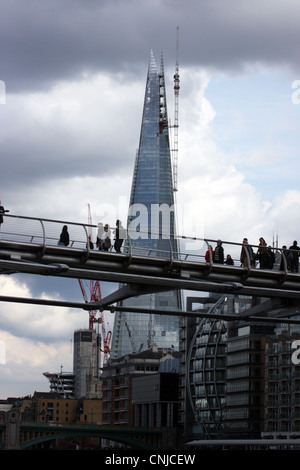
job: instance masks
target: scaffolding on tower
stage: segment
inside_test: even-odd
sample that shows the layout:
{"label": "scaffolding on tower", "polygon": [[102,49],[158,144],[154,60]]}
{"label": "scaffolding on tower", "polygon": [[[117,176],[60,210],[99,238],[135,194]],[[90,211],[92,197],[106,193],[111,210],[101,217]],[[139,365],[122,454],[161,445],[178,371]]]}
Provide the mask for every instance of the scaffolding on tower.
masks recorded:
{"label": "scaffolding on tower", "polygon": [[173,159],[173,189],[175,192],[178,190],[177,185],[178,163],[178,134],[179,122],[178,118],[179,112],[179,92],[180,88],[179,69],[178,57],[179,45],[179,27],[177,27],[176,50],[176,62],[174,78],[174,94],[175,102],[174,107],[175,105],[174,112],[174,136]]}

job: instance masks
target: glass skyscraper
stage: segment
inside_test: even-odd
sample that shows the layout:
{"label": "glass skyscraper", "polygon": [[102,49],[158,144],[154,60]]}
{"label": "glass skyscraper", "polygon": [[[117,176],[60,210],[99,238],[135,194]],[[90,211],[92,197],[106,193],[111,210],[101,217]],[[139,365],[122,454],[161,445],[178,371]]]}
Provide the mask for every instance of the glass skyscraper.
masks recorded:
{"label": "glass skyscraper", "polygon": [[[159,72],[152,51],[151,52],[147,78],[143,112],[139,147],[135,162],[127,226],[129,235],[135,254],[140,254],[144,256],[168,256],[171,248],[175,257],[178,250],[175,236],[175,215],[173,183],[165,84],[165,80],[162,60]],[[159,309],[172,310],[181,309],[181,297],[179,291],[168,291],[143,295],[122,301],[122,306],[145,307],[153,309],[153,314],[131,313],[118,312],[115,318],[112,341],[113,357],[119,357],[128,353],[137,352],[150,348],[155,344],[159,347],[178,349],[179,341],[179,317],[159,314]]]}

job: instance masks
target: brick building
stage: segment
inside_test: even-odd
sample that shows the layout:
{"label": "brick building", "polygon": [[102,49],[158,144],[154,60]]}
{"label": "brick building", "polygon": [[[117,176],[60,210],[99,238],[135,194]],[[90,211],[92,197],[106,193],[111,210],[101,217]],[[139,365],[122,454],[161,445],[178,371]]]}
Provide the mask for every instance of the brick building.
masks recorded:
{"label": "brick building", "polygon": [[43,392],[35,392],[32,398],[28,398],[24,399],[20,407],[21,417],[22,421],[31,422],[40,422],[46,424],[59,424],[63,425],[80,424],[102,424],[102,399],[63,399],[59,393]]}
{"label": "brick building", "polygon": [[[103,403],[103,424],[131,426],[135,426],[135,422],[133,398],[133,378],[138,377],[147,376],[158,373],[163,364],[170,360],[170,364],[179,357],[179,353],[174,351],[169,353],[164,349],[153,346],[153,348],[138,354],[129,354],[116,359],[109,359],[107,364],[103,369],[102,375]],[[162,370],[167,371],[166,366]]]}

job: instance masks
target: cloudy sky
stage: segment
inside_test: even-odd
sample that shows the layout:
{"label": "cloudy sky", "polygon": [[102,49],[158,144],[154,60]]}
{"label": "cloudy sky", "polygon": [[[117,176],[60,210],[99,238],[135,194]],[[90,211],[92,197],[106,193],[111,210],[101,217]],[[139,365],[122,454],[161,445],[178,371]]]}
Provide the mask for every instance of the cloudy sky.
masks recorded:
{"label": "cloudy sky", "polygon": [[[34,0],[0,0],[0,146],[1,150],[0,201],[13,214],[87,223],[89,203],[94,224],[101,220],[114,224],[116,215],[125,221],[135,156],[138,145],[147,71],[151,48],[158,64],[163,53],[166,79],[169,119],[174,117],[173,77],[176,59],[176,28],[179,27],[180,98],[179,103],[178,208],[180,234],[240,242],[245,235],[255,245],[261,235],[271,244],[274,234],[278,234],[279,245],[289,244],[300,235],[299,145],[300,141],[300,35],[299,24],[300,6],[298,0],[209,0]],[[87,313],[69,309],[2,303],[0,307],[0,344],[5,350],[5,363],[0,365],[0,398],[30,394],[50,389],[42,373],[46,371],[72,370],[72,340],[74,329],[88,327]],[[61,299],[75,301],[83,299],[77,281],[66,280],[59,288],[55,279],[3,275],[0,279],[0,294]]]}

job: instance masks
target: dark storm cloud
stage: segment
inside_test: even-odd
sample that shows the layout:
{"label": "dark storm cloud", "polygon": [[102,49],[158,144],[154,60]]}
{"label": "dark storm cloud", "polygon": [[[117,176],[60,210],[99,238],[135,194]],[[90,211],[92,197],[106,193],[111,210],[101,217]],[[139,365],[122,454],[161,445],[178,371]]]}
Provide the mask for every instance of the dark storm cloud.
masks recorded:
{"label": "dark storm cloud", "polygon": [[[249,2],[241,0],[108,0],[0,0],[0,79],[6,82],[7,105],[0,107],[1,174],[0,183],[2,192],[15,191],[15,187],[42,184],[47,180],[76,176],[108,175],[115,169],[122,174],[132,168],[138,138],[144,91],[139,90],[138,105],[130,97],[121,108],[116,102],[127,99],[120,94],[136,94],[135,89],[117,88],[116,84],[145,82],[150,49],[154,49],[157,62],[161,51],[165,59],[165,67],[174,67],[176,56],[176,26],[180,27],[179,61],[181,67],[204,66],[227,72],[240,70],[248,63],[260,63],[282,65],[287,64],[296,69],[298,62],[299,29],[297,22],[300,9],[298,1],[257,1]],[[74,113],[64,106],[64,93],[60,94],[56,103],[45,102],[48,111],[40,118],[40,109],[27,98],[31,92],[34,100],[39,100],[38,90],[51,99],[55,84],[84,81],[85,73],[89,78],[95,71],[113,75],[113,93],[107,97],[101,86],[97,84],[98,97],[85,103],[84,99],[80,101],[80,112]],[[73,96],[76,101],[76,88]]]}
{"label": "dark storm cloud", "polygon": [[[77,142],[66,133],[57,131],[56,134],[49,132],[50,135],[44,137],[44,143],[39,139],[38,134],[39,128],[37,128],[37,134],[31,136],[30,140],[26,140],[26,136],[19,136],[20,140],[13,143],[2,143],[1,148],[2,159],[1,162],[2,174],[9,175],[18,186],[26,185],[38,182],[42,185],[44,181],[61,177],[68,177],[92,175],[95,173],[104,174],[109,171],[114,161],[118,161],[118,157],[111,148],[105,152],[101,148],[88,151],[77,148]],[[0,176],[2,191],[11,185],[10,181],[3,181]]]}
{"label": "dark storm cloud", "polygon": [[175,60],[175,49],[176,27],[180,26],[180,61],[182,65],[196,65],[233,70],[248,62],[258,62],[299,65],[298,53],[299,33],[298,21],[300,9],[299,1],[274,1],[212,0],[208,1],[190,0],[163,0],[159,1],[107,0],[42,0],[0,0],[0,51],[1,59],[0,78],[6,82],[8,91],[38,89],[49,86],[59,80],[75,77],[86,71],[134,72],[142,71],[150,48],[163,53],[170,61]]}

